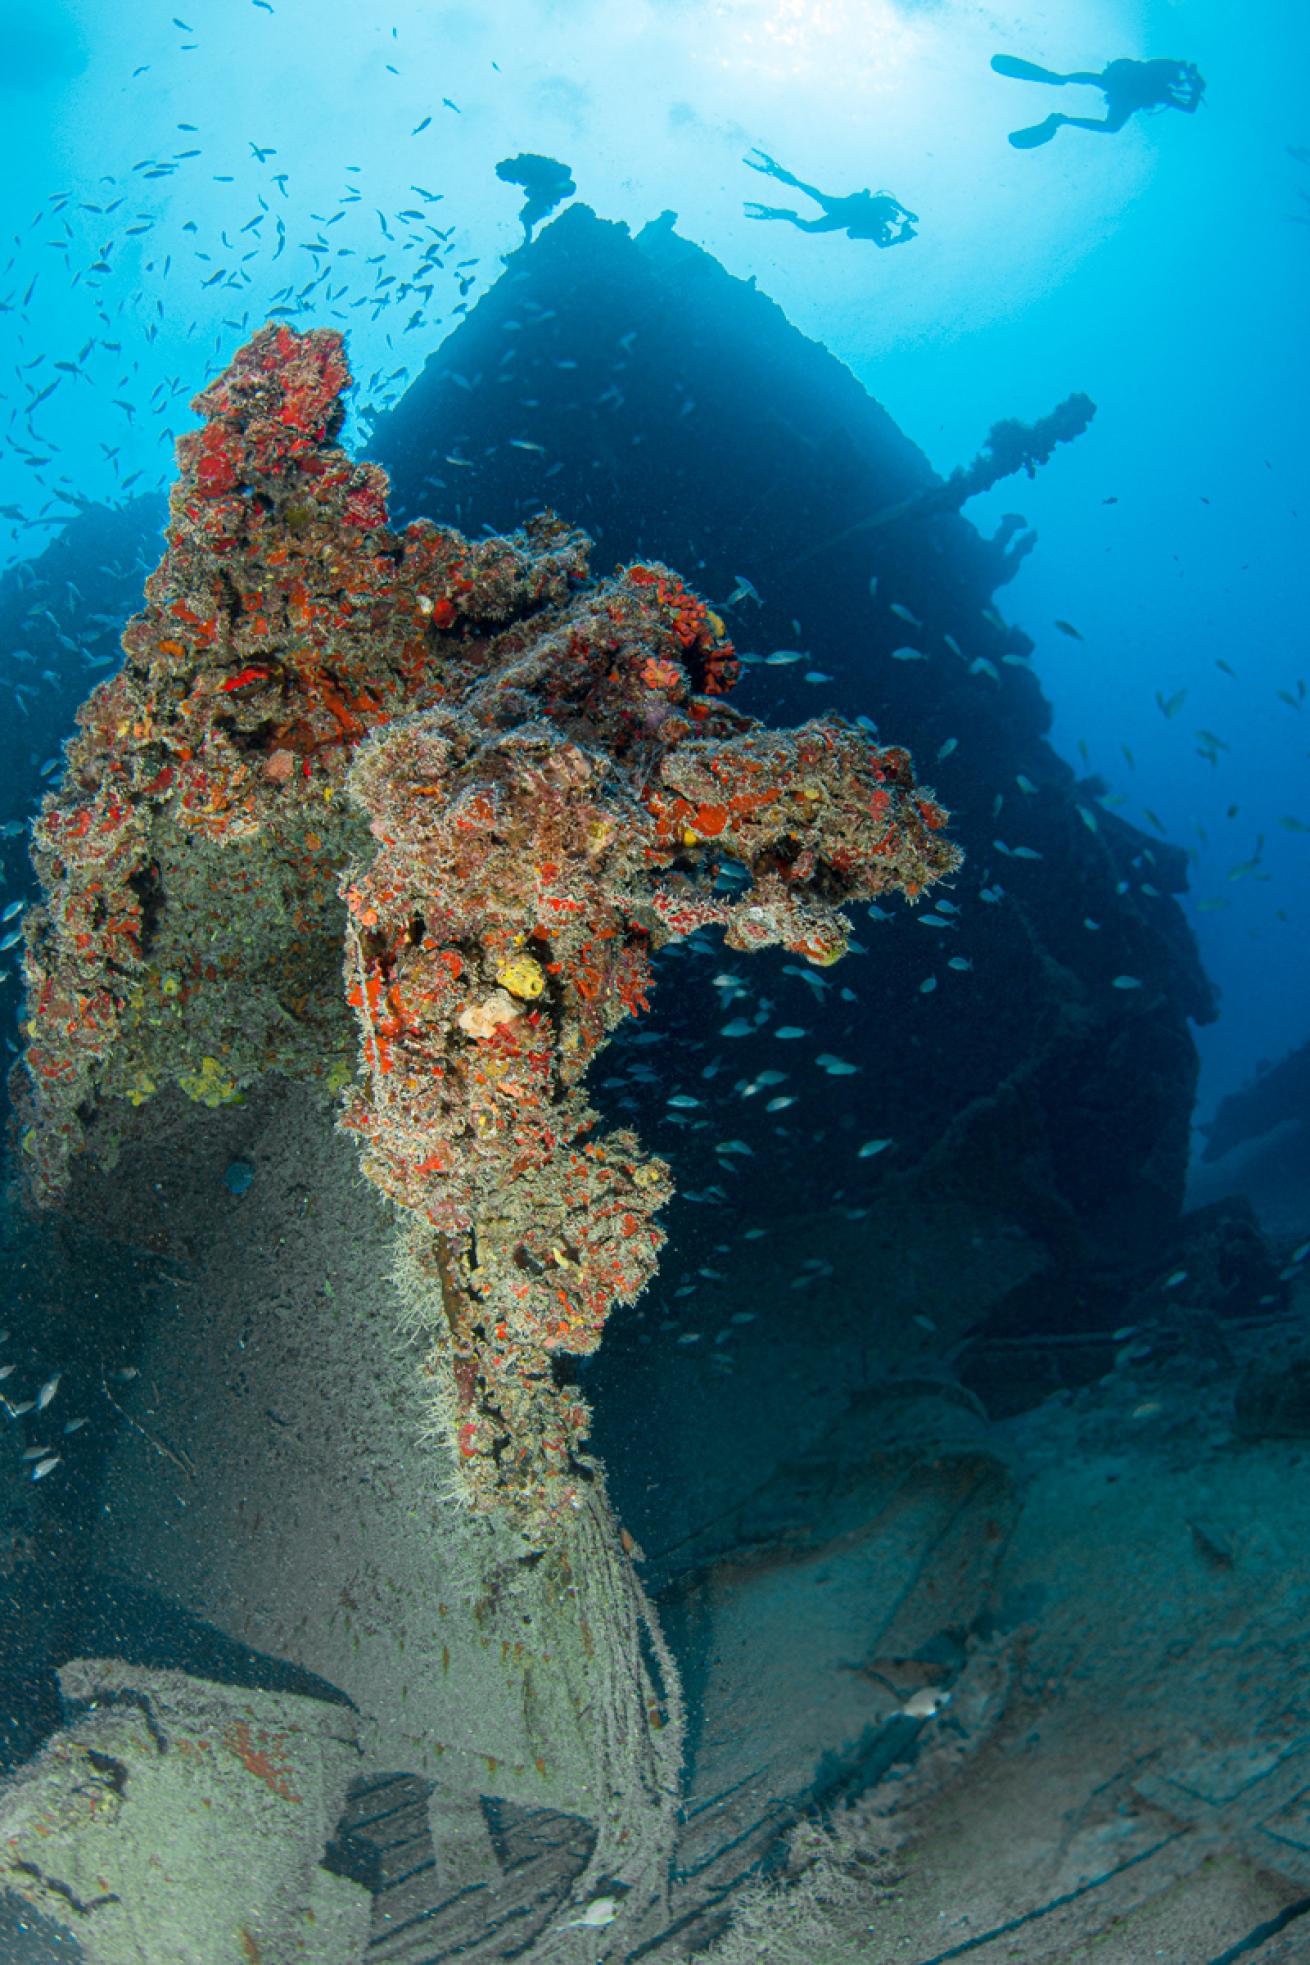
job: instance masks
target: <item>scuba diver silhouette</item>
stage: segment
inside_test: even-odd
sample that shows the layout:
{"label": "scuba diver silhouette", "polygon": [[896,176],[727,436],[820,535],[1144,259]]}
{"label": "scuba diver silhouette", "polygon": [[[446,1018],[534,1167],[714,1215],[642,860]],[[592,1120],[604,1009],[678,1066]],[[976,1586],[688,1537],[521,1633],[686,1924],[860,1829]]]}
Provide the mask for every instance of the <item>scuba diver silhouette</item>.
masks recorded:
{"label": "scuba diver silhouette", "polygon": [[1124,58],[1111,63],[1101,72],[1058,73],[1017,58],[997,54],[989,64],[994,72],[1008,77],[1056,85],[1079,84],[1099,88],[1106,98],[1106,113],[1103,120],[1052,113],[1039,124],[1009,133],[1009,143],[1016,148],[1035,148],[1050,141],[1062,125],[1111,134],[1120,130],[1136,112],[1161,107],[1173,107],[1192,114],[1200,105],[1206,85],[1195,64],[1166,59],[1139,61]]}
{"label": "scuba diver silhouette", "polygon": [[519,215],[524,231],[525,243],[531,243],[534,228],[562,202],[576,193],[576,186],[569,167],[551,158],[535,153],[522,153],[497,164],[494,170],[501,180],[522,187],[525,197]]}
{"label": "scuba diver silhouette", "polygon": [[799,179],[759,149],[742,160],[750,167],[804,193],[822,207],[822,216],[807,219],[788,208],[769,207],[752,201],[743,206],[748,219],[785,221],[808,233],[843,231],[852,239],[869,241],[883,248],[914,238],[917,215],[907,210],[889,192],[864,190],[844,196],[829,195]]}

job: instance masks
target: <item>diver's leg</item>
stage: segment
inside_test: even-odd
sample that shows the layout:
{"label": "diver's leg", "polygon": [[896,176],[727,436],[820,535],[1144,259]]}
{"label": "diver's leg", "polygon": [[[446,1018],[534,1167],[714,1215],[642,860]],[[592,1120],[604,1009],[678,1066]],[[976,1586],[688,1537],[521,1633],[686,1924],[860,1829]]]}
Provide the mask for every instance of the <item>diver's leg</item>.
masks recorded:
{"label": "diver's leg", "polygon": [[1013,148],[1031,149],[1045,144],[1051,140],[1062,125],[1071,119],[1054,112],[1041,123],[1011,132],[1007,140]]}
{"label": "diver's leg", "polygon": [[1133,113],[1131,107],[1109,111],[1103,119],[1072,117],[1060,118],[1067,126],[1104,133],[1116,133],[1124,127]]}
{"label": "diver's leg", "polygon": [[802,231],[810,233],[823,233],[846,230],[842,217],[828,214],[815,218],[804,218],[791,210],[747,203],[744,207],[745,214],[749,219],[786,221]]}
{"label": "diver's leg", "polygon": [[755,154],[759,161],[749,155],[743,159],[747,166],[794,188],[804,188],[796,177],[764,152],[757,150]]}
{"label": "diver's leg", "polygon": [[798,214],[788,209],[769,207],[752,201],[745,204],[743,208],[746,217],[753,220],[784,221],[799,225],[804,224]]}
{"label": "diver's leg", "polygon": [[992,71],[1009,78],[1058,85],[1083,78],[1050,70],[1029,61],[1005,55],[996,55],[991,59],[990,66]]}

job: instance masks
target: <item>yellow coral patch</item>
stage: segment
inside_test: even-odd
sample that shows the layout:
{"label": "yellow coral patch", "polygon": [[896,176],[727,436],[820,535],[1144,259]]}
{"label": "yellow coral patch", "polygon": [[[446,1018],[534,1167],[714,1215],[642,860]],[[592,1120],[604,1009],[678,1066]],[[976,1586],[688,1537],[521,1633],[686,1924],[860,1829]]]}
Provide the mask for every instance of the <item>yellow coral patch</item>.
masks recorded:
{"label": "yellow coral patch", "polygon": [[542,994],[545,986],[545,972],[541,964],[529,954],[516,954],[503,963],[497,972],[496,981],[512,995],[528,1001]]}
{"label": "yellow coral patch", "polygon": [[212,1108],[240,1098],[240,1088],[214,1057],[205,1056],[198,1070],[179,1073],[178,1084],[185,1094],[194,1101]]}

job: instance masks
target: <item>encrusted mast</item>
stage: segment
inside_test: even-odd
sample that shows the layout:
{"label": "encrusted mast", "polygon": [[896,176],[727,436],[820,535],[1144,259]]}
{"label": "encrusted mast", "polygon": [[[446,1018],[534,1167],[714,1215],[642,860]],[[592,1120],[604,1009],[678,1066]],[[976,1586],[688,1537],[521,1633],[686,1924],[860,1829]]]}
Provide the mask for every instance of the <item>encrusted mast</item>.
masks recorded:
{"label": "encrusted mast", "polygon": [[105,1151],[127,1110],[170,1086],[214,1104],[272,1070],[341,1085],[350,1074],[340,960],[360,1042],[342,1121],[360,1140],[366,1173],[405,1211],[405,1272],[431,1316],[434,1406],[474,1502],[508,1504],[529,1528],[568,1518],[587,1479],[585,1402],[554,1378],[552,1353],[594,1350],[612,1304],[634,1300],[655,1271],[670,1173],[627,1131],[598,1136],[581,1084],[590,1061],[622,1018],[647,1011],[653,951],[710,923],[742,951],[777,944],[826,965],[846,949],[844,903],[897,889],[913,897],[956,865],[942,810],[914,781],[910,760],[832,718],[771,732],[725,703],[737,666],[721,622],[664,567],[636,565],[590,581],[586,540],[547,515],[512,537],[475,543],[425,522],[388,530],[386,478],[333,445],[347,373],[339,335],[266,327],[196,404],[206,426],[181,441],[166,554],[124,639],[124,668],[89,699],[61,787],[44,801],[34,848],[48,899],[28,924],[27,1153],[35,1198],[57,1202],[85,1137]]}

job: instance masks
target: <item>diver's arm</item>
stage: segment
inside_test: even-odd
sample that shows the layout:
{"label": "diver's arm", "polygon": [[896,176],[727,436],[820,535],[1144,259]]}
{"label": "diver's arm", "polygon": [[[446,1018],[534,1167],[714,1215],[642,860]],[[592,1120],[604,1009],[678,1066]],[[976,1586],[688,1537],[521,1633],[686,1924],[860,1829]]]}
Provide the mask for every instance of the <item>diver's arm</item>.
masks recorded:
{"label": "diver's arm", "polygon": [[1164,91],[1169,104],[1190,114],[1199,107],[1204,91],[1204,82],[1195,68],[1190,65],[1180,65],[1179,69],[1169,80]]}

